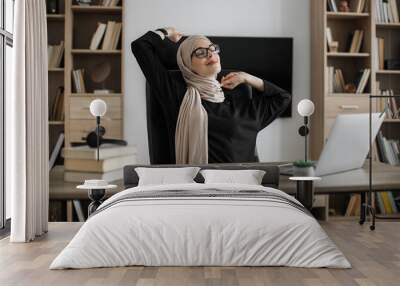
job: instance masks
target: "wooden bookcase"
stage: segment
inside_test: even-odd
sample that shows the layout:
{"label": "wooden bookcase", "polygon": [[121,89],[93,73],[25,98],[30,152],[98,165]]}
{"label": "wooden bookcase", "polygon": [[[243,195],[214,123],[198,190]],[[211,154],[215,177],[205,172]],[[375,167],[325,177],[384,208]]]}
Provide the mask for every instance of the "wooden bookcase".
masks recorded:
{"label": "wooden bookcase", "polygon": [[[70,146],[71,142],[83,142],[82,138],[95,129],[95,118],[90,114],[89,107],[91,100],[98,98],[103,99],[107,104],[108,110],[101,123],[106,129],[105,138],[123,138],[123,57],[124,53],[123,46],[123,32],[121,32],[121,37],[116,50],[88,50],[92,36],[96,30],[98,22],[107,23],[107,21],[115,21],[123,23],[123,0],[121,0],[117,7],[105,7],[95,4],[100,1],[92,1],[93,4],[89,6],[80,6],[73,0],[65,0],[65,99],[65,146]],[[97,83],[91,80],[91,73],[97,68],[99,64],[107,62],[111,68],[110,76],[101,84]],[[84,79],[86,87],[86,93],[76,93],[73,84],[72,71],[76,69],[85,69]],[[104,95],[94,94],[93,90],[97,88],[106,88],[114,91],[114,93]]]}
{"label": "wooden bookcase", "polygon": [[[65,136],[64,146],[70,146],[72,142],[83,142],[82,138],[95,129],[95,120],[89,111],[89,103],[96,98],[100,98],[106,101],[108,110],[101,123],[106,129],[105,138],[123,138],[123,58],[124,54],[123,45],[123,32],[116,50],[89,50],[90,41],[97,27],[98,22],[107,23],[107,21],[115,21],[123,23],[123,0],[121,0],[118,7],[106,7],[95,5],[98,1],[91,1],[95,4],[89,6],[79,6],[75,0],[59,0],[59,14],[47,14],[48,40],[49,45],[55,45],[63,41],[65,45],[62,67],[49,69],[49,95],[48,99],[50,111],[56,96],[58,86],[64,86],[64,121],[49,121],[49,148],[51,154],[60,133],[64,132]],[[110,76],[101,84],[91,81],[90,74],[99,64],[105,62],[109,63],[111,70]],[[87,92],[80,94],[75,92],[72,79],[72,70],[81,68],[85,69],[84,79]],[[93,94],[93,90],[97,88],[107,88],[116,92],[104,95]]]}
{"label": "wooden bookcase", "polygon": [[[58,0],[59,11],[57,11],[57,14],[47,14],[47,20],[48,42],[49,45],[58,45],[61,41],[65,41],[65,4],[64,0]],[[60,87],[65,87],[65,83],[64,81],[65,75],[64,60],[62,60],[61,67],[48,69],[48,97],[49,115],[52,110],[52,107],[57,95],[58,89]],[[64,132],[64,121],[59,121],[49,120],[49,150],[50,155],[57,141],[60,134]]]}
{"label": "wooden bookcase", "polygon": [[[337,115],[345,113],[364,113],[369,112],[369,94],[377,94],[377,80],[381,85],[381,89],[393,89],[396,94],[400,94],[400,70],[379,70],[375,64],[374,56],[377,52],[375,44],[375,37],[385,37],[385,59],[394,58],[400,58],[400,23],[385,24],[377,23],[376,18],[376,0],[367,0],[366,8],[362,13],[348,12],[329,12],[327,0],[310,1],[311,61],[311,100],[316,104],[315,112],[311,118],[310,145],[311,158],[317,161]],[[327,69],[330,65],[341,69],[347,82],[354,82],[360,69],[366,68],[371,69],[370,77],[363,94],[347,93],[328,93],[328,73]],[[364,33],[363,43],[359,53],[349,53],[345,51],[348,34],[356,29],[362,29]],[[381,131],[391,130],[390,135],[400,138],[400,119],[386,119]],[[339,42],[339,49],[337,53],[328,52],[326,33],[327,26],[331,28],[333,39]],[[373,104],[374,111],[379,108],[378,104]],[[399,8],[400,0],[396,0]]]}
{"label": "wooden bookcase", "polygon": [[[320,1],[311,1],[311,13],[310,17],[311,31],[311,98],[316,106],[316,110],[311,119],[312,128],[310,134],[311,156],[314,160],[318,159],[333,123],[337,114],[342,113],[363,113],[369,111],[369,94],[376,94],[377,81],[381,82],[381,89],[393,89],[398,95],[400,92],[400,70],[379,70],[374,63],[374,55],[377,51],[374,43],[376,36],[385,38],[385,59],[394,58],[400,58],[400,23],[382,24],[376,22],[376,0],[368,0],[365,12],[361,13],[347,12],[328,12],[327,1]],[[347,82],[354,82],[360,69],[366,68],[371,69],[370,78],[363,94],[340,93],[328,93],[328,78],[327,69],[328,65],[341,69]],[[344,51],[347,40],[348,34],[356,29],[364,29],[364,39],[360,53],[348,53]],[[331,28],[334,40],[339,41],[339,52],[333,53],[328,51],[326,33],[327,26]],[[387,119],[384,124],[393,124],[400,123],[399,119]],[[400,8],[400,1],[397,0],[398,6]],[[374,109],[378,107],[374,105]]]}

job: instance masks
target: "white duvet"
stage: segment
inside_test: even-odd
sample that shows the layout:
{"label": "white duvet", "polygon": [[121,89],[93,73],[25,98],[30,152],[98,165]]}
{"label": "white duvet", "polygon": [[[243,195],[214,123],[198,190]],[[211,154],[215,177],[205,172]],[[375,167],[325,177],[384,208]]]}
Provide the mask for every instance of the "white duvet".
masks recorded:
{"label": "white duvet", "polygon": [[81,228],[72,240],[50,265],[50,269],[106,267],[135,265],[156,266],[280,266],[350,268],[350,264],[313,217],[290,205],[260,199],[232,198],[158,198],[143,200],[123,201],[112,205],[119,198],[134,192],[173,190],[202,190],[206,188],[214,188],[218,190],[262,190],[271,194],[281,195],[296,202],[294,198],[276,189],[250,185],[226,184],[181,184],[173,185],[137,187],[125,190],[111,197],[100,206],[101,211],[90,218]]}

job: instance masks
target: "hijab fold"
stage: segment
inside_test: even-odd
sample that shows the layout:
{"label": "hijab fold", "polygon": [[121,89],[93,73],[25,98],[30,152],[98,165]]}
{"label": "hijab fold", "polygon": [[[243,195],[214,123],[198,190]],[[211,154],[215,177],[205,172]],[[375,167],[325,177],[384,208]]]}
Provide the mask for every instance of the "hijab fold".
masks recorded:
{"label": "hijab fold", "polygon": [[192,71],[191,60],[191,54],[197,48],[196,43],[202,39],[209,40],[203,36],[191,36],[184,40],[178,49],[177,56],[177,63],[187,84],[187,90],[181,104],[178,116],[175,135],[175,142],[176,164],[208,164],[208,115],[200,100],[205,100],[216,103],[220,103],[224,101],[225,97],[220,84],[216,79],[208,78],[198,75]]}

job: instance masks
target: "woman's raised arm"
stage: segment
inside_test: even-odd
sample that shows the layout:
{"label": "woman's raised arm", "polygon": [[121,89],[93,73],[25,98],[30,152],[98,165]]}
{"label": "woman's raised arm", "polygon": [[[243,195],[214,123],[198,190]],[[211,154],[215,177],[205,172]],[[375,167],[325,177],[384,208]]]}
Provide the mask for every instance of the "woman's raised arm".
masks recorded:
{"label": "woman's raised arm", "polygon": [[171,79],[167,70],[170,69],[177,69],[176,55],[179,44],[170,39],[170,35],[164,39],[157,32],[150,31],[131,43],[131,49],[138,62],[139,65],[152,89],[154,89],[158,92],[162,92],[166,85],[170,84]]}

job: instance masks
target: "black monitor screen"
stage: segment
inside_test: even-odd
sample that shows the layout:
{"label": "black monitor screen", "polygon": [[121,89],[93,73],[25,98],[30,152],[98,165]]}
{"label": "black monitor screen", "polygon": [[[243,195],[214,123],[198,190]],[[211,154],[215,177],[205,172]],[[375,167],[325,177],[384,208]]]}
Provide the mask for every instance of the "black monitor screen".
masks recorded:
{"label": "black monitor screen", "polygon": [[[231,69],[244,71],[271,82],[292,93],[292,69],[293,47],[293,38],[271,38],[249,37],[219,37],[209,36],[208,38],[213,42],[217,44],[221,47],[221,52],[220,56],[222,69]],[[291,117],[291,104],[286,111],[282,115],[282,117]]]}

